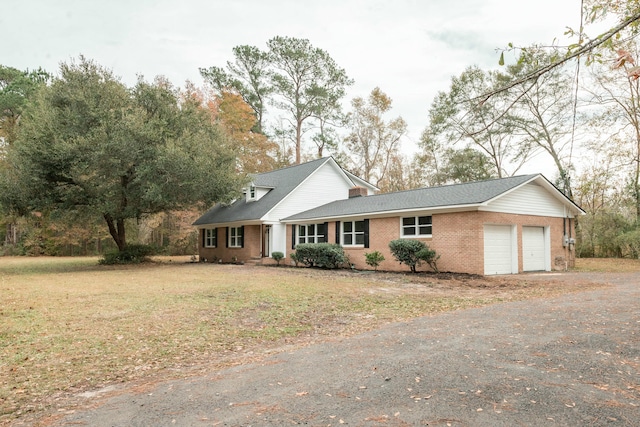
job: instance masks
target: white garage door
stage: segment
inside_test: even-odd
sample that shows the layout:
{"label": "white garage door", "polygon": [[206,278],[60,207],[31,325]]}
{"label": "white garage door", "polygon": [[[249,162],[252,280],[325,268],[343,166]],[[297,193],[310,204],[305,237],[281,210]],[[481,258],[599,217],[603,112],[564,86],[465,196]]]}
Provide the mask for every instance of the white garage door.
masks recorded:
{"label": "white garage door", "polygon": [[545,242],[544,227],[522,227],[523,269],[525,271],[542,271],[546,270],[546,247]]}
{"label": "white garage door", "polygon": [[508,225],[484,225],[484,269],[485,275],[506,274],[514,273],[513,268],[513,256],[514,258],[512,231],[512,226]]}

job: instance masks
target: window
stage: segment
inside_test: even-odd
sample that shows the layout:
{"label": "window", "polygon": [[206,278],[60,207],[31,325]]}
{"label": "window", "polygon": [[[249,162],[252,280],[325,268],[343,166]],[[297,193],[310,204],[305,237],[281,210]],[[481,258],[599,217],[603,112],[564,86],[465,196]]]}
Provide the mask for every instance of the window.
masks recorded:
{"label": "window", "polygon": [[326,227],[324,223],[320,224],[299,225],[298,230],[298,238],[297,243],[323,243],[327,242],[326,235]]}
{"label": "window", "polygon": [[256,190],[255,186],[251,185],[250,188],[250,199],[255,199],[256,195]]}
{"label": "window", "polygon": [[217,229],[213,228],[215,229],[205,229],[204,232],[204,247],[215,248],[217,245]]}
{"label": "window", "polygon": [[419,216],[417,217],[406,217],[402,218],[402,237],[417,237],[432,236],[432,216]]}
{"label": "window", "polygon": [[352,245],[365,245],[365,221],[347,221],[342,223],[342,241],[345,246]]}
{"label": "window", "polygon": [[229,227],[229,247],[233,247],[238,248],[243,246],[243,227]]}

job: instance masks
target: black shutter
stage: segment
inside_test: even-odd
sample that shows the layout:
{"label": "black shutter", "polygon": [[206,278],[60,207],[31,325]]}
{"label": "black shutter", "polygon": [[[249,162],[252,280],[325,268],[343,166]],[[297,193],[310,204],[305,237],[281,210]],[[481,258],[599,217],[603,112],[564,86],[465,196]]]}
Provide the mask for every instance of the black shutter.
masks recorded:
{"label": "black shutter", "polygon": [[244,248],[244,231],[245,227],[243,226],[241,226],[240,229],[240,247],[243,248]]}
{"label": "black shutter", "polygon": [[294,250],[296,245],[296,225],[294,224],[291,225],[292,235],[292,244],[291,249]]}
{"label": "black shutter", "polygon": [[218,247],[219,241],[219,229],[218,227],[214,229],[214,234],[215,238],[214,245],[216,247]]}
{"label": "black shutter", "polygon": [[335,243],[338,244],[340,244],[341,239],[340,238],[340,221],[336,221],[335,239]]}
{"label": "black shutter", "polygon": [[369,219],[366,219],[362,222],[364,222],[364,246],[365,248],[369,248]]}
{"label": "black shutter", "polygon": [[205,238],[206,234],[206,230],[204,229],[202,229],[202,243],[201,247],[204,248],[206,245],[206,240]]}
{"label": "black shutter", "polygon": [[324,242],[326,243],[330,242],[328,240],[328,222],[325,222],[324,225]]}
{"label": "black shutter", "polygon": [[227,248],[229,247],[230,233],[230,228],[228,227],[226,227],[226,232],[225,247]]}

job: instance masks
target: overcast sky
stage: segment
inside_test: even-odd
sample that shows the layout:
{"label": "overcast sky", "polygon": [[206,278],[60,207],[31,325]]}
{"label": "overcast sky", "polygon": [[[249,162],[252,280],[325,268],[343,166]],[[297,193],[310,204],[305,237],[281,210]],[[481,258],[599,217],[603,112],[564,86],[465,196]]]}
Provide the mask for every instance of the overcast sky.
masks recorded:
{"label": "overcast sky", "polygon": [[157,75],[163,75],[180,87],[187,80],[202,85],[198,67],[221,66],[231,59],[233,46],[247,44],[266,49],[266,42],[275,35],[307,38],[315,46],[326,50],[356,83],[349,89],[348,98],[367,96],[376,85],[393,99],[392,117],[401,116],[408,122],[410,130],[404,151],[410,152],[427,124],[428,109],[436,93],[448,89],[451,76],[458,75],[468,66],[476,64],[486,69],[497,67],[499,55],[495,50],[511,42],[516,45],[549,44],[556,38],[560,40],[567,26],[578,28],[580,16],[580,0],[539,0],[535,1],[493,0],[224,0],[0,0],[0,38],[3,42],[0,64],[21,69],[42,67],[51,72],[57,72],[59,63],[83,55],[110,69],[127,84],[133,84],[140,73],[150,80]]}

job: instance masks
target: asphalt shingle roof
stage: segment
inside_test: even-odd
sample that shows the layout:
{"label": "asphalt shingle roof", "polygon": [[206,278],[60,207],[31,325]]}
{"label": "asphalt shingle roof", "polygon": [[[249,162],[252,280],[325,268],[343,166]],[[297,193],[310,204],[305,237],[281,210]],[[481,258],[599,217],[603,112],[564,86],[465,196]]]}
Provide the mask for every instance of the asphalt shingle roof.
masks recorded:
{"label": "asphalt shingle roof", "polygon": [[230,205],[226,206],[221,204],[216,205],[205,213],[192,224],[201,225],[241,221],[258,220],[266,214],[310,175],[331,158],[327,157],[301,164],[265,173],[257,174],[252,177],[252,181],[256,187],[263,187],[272,188],[266,195],[255,201],[247,202],[245,197],[240,198]]}
{"label": "asphalt shingle roof", "polygon": [[378,213],[403,210],[435,208],[439,207],[473,205],[486,202],[532,179],[539,175],[533,174],[476,182],[427,188],[347,199],[335,201],[319,207],[296,214],[284,219],[284,221],[306,220]]}

